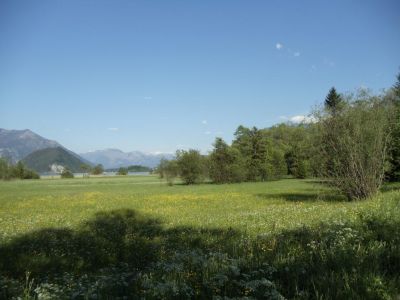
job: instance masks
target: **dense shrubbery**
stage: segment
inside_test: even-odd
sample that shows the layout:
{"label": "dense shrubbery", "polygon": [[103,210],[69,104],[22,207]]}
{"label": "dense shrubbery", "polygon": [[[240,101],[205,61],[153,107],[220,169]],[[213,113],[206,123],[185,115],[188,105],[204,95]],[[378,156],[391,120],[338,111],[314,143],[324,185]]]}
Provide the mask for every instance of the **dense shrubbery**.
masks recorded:
{"label": "dense shrubbery", "polygon": [[392,89],[379,96],[373,96],[363,90],[355,96],[345,96],[338,94],[334,88],[330,90],[325,100],[325,106],[317,111],[302,124],[280,124],[267,129],[247,128],[240,125],[236,131],[234,141],[229,145],[220,138],[216,139],[213,150],[206,156],[202,156],[197,150],[178,151],[176,159],[169,162],[163,160],[158,169],[161,177],[167,179],[170,185],[178,175],[187,184],[202,182],[207,176],[213,183],[228,183],[248,181],[261,181],[279,179],[286,175],[290,175],[296,178],[319,177],[326,179],[350,200],[361,199],[369,197],[377,192],[385,178],[391,181],[400,180],[400,74],[398,81]]}
{"label": "dense shrubbery", "polygon": [[311,140],[310,125],[303,124],[299,125],[287,124],[281,124],[272,128],[260,130],[255,127],[251,129],[241,126],[237,129],[234,142],[230,146],[220,138],[216,138],[212,152],[207,157],[196,150],[178,151],[175,159],[170,161],[162,160],[156,170],[161,178],[165,178],[171,185],[177,176],[181,177],[185,184],[190,184],[201,182],[208,177],[213,183],[229,183],[249,181],[262,181],[279,179],[286,175],[292,175],[297,178],[305,178],[314,174],[311,167],[310,158],[312,154],[310,149],[305,146]]}
{"label": "dense shrubbery", "polygon": [[348,99],[336,98],[336,108],[325,104],[325,109],[318,111],[315,115],[318,121],[315,126],[319,129],[316,138],[318,147],[316,152],[318,159],[321,163],[320,173],[322,177],[330,179],[330,183],[344,193],[349,200],[366,198],[376,193],[380,187],[384,178],[385,170],[385,164],[388,160],[388,149],[391,137],[390,122],[393,118],[392,111],[392,105],[388,105],[381,97],[375,97],[368,95],[364,90],[357,95]]}
{"label": "dense shrubbery", "polygon": [[18,162],[18,163],[14,165],[9,163],[4,159],[0,157],[0,179],[6,180],[13,179],[38,179],[40,178],[39,174],[38,174],[32,170],[28,169],[22,162]]}

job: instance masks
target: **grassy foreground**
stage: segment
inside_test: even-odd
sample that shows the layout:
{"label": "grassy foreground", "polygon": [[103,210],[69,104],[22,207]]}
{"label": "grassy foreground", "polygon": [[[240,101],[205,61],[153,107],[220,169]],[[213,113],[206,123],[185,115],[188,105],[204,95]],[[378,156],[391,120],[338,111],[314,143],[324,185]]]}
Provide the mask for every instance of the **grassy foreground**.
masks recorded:
{"label": "grassy foreground", "polygon": [[44,299],[92,299],[121,297],[155,299],[226,299],[231,298],[280,299],[284,298],[307,299],[396,299],[400,293],[400,192],[396,186],[389,186],[373,199],[361,202],[347,202],[333,191],[313,181],[287,179],[273,182],[225,185],[167,186],[156,177],[133,177],[128,177],[0,182],[0,298],[6,299],[17,296]]}

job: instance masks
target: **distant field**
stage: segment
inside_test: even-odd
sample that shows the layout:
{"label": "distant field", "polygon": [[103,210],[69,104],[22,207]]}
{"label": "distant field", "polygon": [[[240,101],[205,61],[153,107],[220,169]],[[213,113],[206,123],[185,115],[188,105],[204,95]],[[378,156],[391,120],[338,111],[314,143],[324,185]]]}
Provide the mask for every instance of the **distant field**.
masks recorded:
{"label": "distant field", "polygon": [[[279,291],[286,297],[313,298],[323,295],[327,298],[360,295],[378,295],[377,299],[391,296],[398,290],[399,276],[391,273],[393,268],[400,266],[400,254],[395,256],[399,249],[400,193],[395,185],[389,186],[375,198],[367,201],[347,202],[333,191],[315,181],[290,179],[261,183],[247,183],[227,185],[201,184],[193,186],[177,185],[169,187],[155,176],[129,176],[125,177],[101,177],[97,178],[53,179],[0,182],[0,255],[0,269],[9,277],[23,278],[24,271],[32,271],[34,276],[41,277],[50,265],[80,276],[85,272],[94,273],[97,269],[92,265],[86,266],[84,257],[92,255],[90,251],[86,254],[59,254],[63,247],[45,251],[38,241],[49,241],[36,235],[47,234],[48,230],[68,230],[68,236],[81,233],[86,224],[99,220],[99,212],[105,223],[120,217],[116,229],[122,222],[129,230],[130,214],[139,215],[141,220],[152,220],[163,233],[154,237],[152,232],[143,234],[140,245],[151,245],[158,251],[156,258],[143,258],[149,267],[152,262],[168,260],[175,247],[180,252],[199,248],[203,253],[208,251],[225,253],[234,259],[245,259],[248,269],[267,263],[277,269],[271,279],[275,282]],[[123,258],[99,263],[100,267],[107,267],[118,261],[125,261],[129,264],[133,261],[121,254]],[[56,263],[67,256],[75,262],[64,266]],[[340,268],[336,269],[330,256],[341,258],[337,263]],[[107,248],[109,244],[101,241],[99,248]],[[356,265],[349,265],[349,261],[363,260]],[[374,265],[373,270],[368,269],[368,260]],[[124,234],[124,239],[129,241],[133,236]],[[76,263],[74,255],[78,255],[82,262]],[[344,276],[348,276],[348,282],[340,283]],[[337,239],[342,239],[343,245],[339,247]],[[324,253],[325,257],[319,257],[317,253]],[[337,290],[325,290],[330,286]],[[7,258],[3,255],[17,255]],[[92,238],[97,242],[97,235]],[[24,250],[29,257],[24,257]],[[332,269],[332,274],[325,273]]]}

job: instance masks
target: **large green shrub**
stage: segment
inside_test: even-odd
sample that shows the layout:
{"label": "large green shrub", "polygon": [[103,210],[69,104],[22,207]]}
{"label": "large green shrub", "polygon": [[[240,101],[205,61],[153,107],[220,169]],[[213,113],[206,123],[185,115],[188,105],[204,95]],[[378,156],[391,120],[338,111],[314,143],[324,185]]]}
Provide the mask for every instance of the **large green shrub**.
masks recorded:
{"label": "large green shrub", "polygon": [[377,192],[383,181],[390,137],[389,122],[391,115],[389,107],[385,105],[381,98],[371,96],[362,90],[359,94],[346,100],[340,111],[333,114],[331,110],[320,110],[314,115],[318,120],[317,124],[319,131],[316,142],[318,146],[315,160],[318,156],[320,163],[320,176],[329,179],[329,183],[338,188],[349,200],[362,199],[369,197]]}

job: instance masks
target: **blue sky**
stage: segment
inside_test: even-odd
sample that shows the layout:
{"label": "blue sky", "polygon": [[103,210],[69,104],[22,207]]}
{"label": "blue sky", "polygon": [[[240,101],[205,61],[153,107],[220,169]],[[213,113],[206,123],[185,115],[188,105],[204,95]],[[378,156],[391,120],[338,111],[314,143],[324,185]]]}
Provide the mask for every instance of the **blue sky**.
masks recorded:
{"label": "blue sky", "polygon": [[216,136],[220,136],[230,142],[238,125],[267,127],[297,116],[307,115],[314,105],[322,102],[330,87],[334,86],[341,92],[352,91],[361,86],[366,86],[377,92],[392,85],[400,66],[400,1],[392,1],[281,1],[110,1],[39,1],[1,0],[0,5],[0,128],[13,129],[30,129],[45,137],[56,140],[73,151],[80,152],[106,148],[117,148],[127,151],[173,152],[178,148],[192,147],[204,151],[210,148]]}

